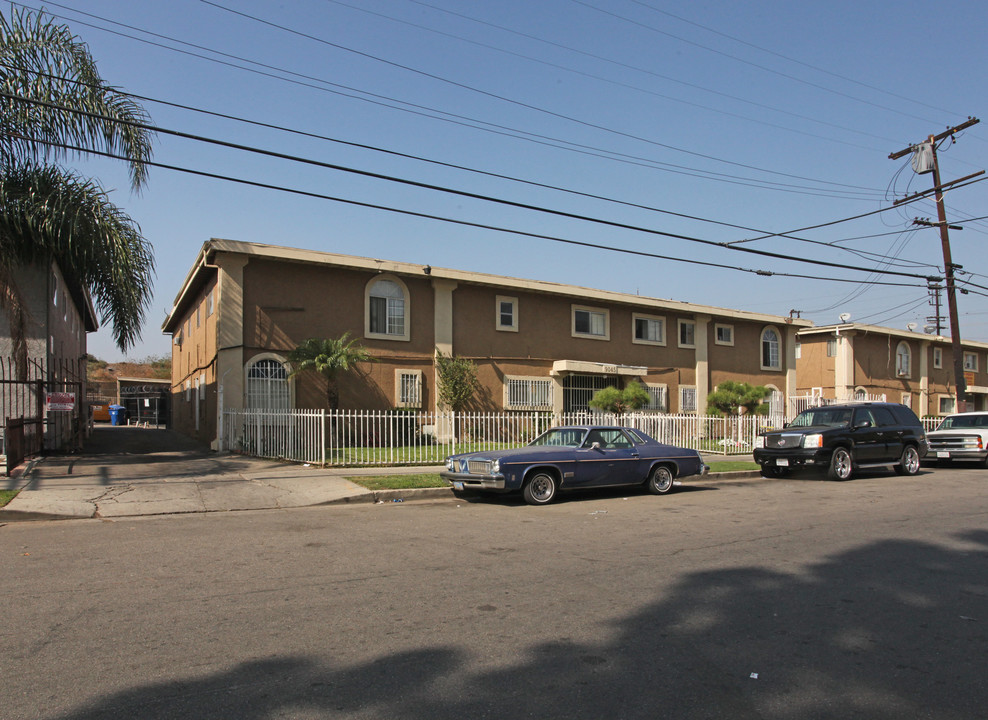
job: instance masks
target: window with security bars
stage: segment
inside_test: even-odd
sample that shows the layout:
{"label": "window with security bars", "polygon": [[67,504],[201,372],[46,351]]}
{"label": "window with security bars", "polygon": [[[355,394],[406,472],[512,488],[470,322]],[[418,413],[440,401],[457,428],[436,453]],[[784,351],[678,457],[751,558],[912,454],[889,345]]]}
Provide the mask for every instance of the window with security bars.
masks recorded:
{"label": "window with security bars", "polygon": [[422,375],[421,371],[397,371],[396,382],[396,407],[411,408],[420,408],[422,403]]}
{"label": "window with security bars", "polygon": [[649,394],[650,398],[649,404],[644,407],[643,410],[658,412],[668,412],[668,388],[664,385],[646,385],[645,388]]}
{"label": "window with security bars", "polygon": [[506,398],[505,405],[506,409],[543,409],[548,410],[552,408],[552,379],[532,378],[507,378],[506,383]]}
{"label": "window with security bars", "polygon": [[679,413],[693,413],[697,412],[697,391],[695,386],[681,386],[679,389]]}
{"label": "window with security bars", "polygon": [[274,359],[267,358],[259,360],[250,365],[247,372],[246,394],[247,408],[254,410],[285,410],[290,409],[290,393],[287,370],[284,364]]}

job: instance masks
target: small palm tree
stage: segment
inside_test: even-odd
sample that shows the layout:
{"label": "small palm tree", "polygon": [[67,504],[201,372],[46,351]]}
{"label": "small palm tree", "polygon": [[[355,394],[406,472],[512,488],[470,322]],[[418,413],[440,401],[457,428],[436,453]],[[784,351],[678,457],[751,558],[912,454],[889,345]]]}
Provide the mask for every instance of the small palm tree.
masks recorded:
{"label": "small palm tree", "polygon": [[126,158],[135,192],[145,185],[153,133],[146,128],[148,118],[141,106],[103,81],[86,44],[42,12],[12,10],[10,19],[0,13],[0,306],[9,310],[12,345],[24,351],[24,301],[15,279],[18,265],[55,260],[69,281],[91,292],[102,321],[111,320],[116,345],[124,352],[136,342],[152,297],[153,259],[151,248],[135,223],[111,202],[99,183],[82,177],[56,163],[70,157],[103,152]]}
{"label": "small palm tree", "polygon": [[313,371],[321,374],[327,379],[327,398],[330,409],[337,410],[339,403],[338,389],[336,381],[340,372],[348,371],[358,363],[372,360],[370,354],[362,347],[357,344],[357,339],[349,339],[349,333],[344,333],[341,337],[324,339],[310,338],[297,347],[288,354],[288,360],[295,367],[289,376],[294,376],[304,371]]}

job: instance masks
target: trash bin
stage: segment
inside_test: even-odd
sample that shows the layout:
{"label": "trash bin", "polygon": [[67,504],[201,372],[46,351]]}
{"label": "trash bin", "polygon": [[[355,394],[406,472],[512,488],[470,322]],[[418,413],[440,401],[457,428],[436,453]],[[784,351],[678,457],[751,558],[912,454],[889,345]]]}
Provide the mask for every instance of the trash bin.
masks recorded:
{"label": "trash bin", "polygon": [[125,420],[126,412],[126,408],[121,405],[109,405],[109,413],[111,425],[116,426],[123,425]]}

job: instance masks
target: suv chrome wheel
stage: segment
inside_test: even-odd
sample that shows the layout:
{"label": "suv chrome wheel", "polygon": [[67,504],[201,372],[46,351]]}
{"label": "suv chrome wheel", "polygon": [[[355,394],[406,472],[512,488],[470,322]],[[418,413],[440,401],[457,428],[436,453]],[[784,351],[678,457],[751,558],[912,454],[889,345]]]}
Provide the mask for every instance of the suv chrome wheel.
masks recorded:
{"label": "suv chrome wheel", "polygon": [[851,477],[853,470],[853,464],[850,452],[846,448],[840,447],[835,449],[832,455],[831,462],[828,474],[831,479],[840,480],[846,480]]}
{"label": "suv chrome wheel", "polygon": [[900,459],[900,463],[894,467],[896,472],[901,475],[914,475],[918,473],[920,469],[920,458],[916,448],[910,445],[904,449]]}

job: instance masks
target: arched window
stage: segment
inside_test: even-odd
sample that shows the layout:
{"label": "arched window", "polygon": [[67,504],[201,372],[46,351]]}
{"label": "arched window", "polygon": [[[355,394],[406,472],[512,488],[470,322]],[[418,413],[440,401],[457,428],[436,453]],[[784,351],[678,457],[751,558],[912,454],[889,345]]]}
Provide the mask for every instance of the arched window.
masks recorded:
{"label": "arched window", "polygon": [[246,408],[254,410],[287,410],[291,408],[290,388],[288,378],[288,372],[284,364],[277,359],[266,357],[262,357],[251,362],[248,366],[246,374]]}
{"label": "arched window", "polygon": [[898,344],[896,351],[896,377],[909,377],[911,373],[911,352],[908,344],[903,341]]}
{"label": "arched window", "polygon": [[368,337],[409,340],[408,296],[406,287],[397,278],[379,277],[369,283],[367,289],[366,325],[365,330]]}
{"label": "arched window", "polygon": [[773,327],[768,327],[763,330],[761,337],[761,365],[762,369],[766,369],[777,370],[781,369],[780,345],[781,345],[779,332]]}

